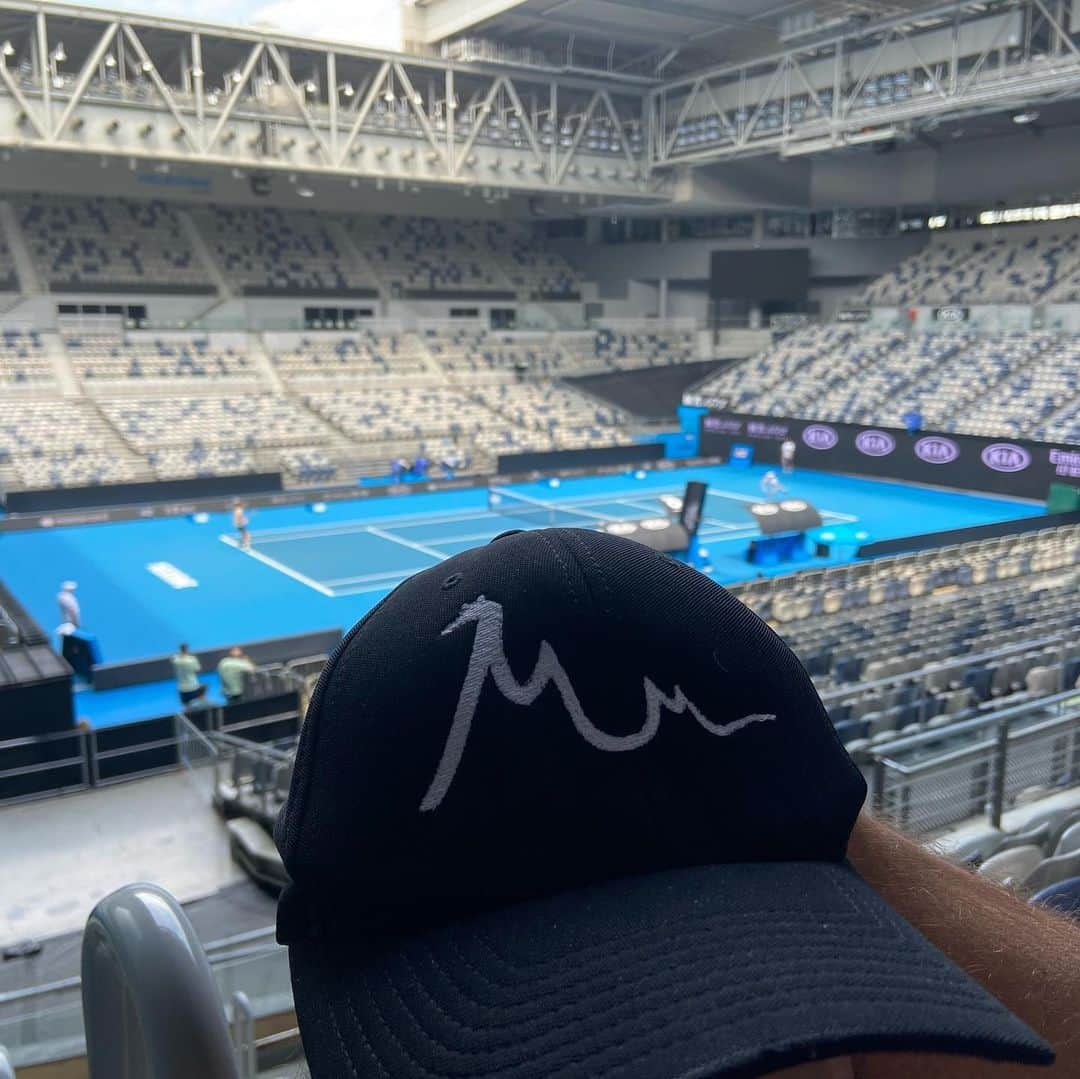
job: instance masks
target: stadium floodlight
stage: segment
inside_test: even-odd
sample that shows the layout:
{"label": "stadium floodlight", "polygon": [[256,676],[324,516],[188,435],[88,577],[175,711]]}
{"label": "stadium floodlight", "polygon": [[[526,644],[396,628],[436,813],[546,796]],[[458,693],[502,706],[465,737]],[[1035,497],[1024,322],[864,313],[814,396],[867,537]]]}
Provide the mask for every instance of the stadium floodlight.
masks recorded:
{"label": "stadium floodlight", "polygon": [[[191,76],[196,79],[201,79],[204,75],[204,70],[200,67],[196,66],[191,69]],[[115,60],[111,55],[106,58],[106,66],[115,66]]]}
{"label": "stadium floodlight", "polygon": [[1018,125],[1028,125],[1033,123],[1038,119],[1040,114],[1038,110],[1028,109],[1012,114],[1012,122]]}
{"label": "stadium floodlight", "polygon": [[238,69],[231,72],[230,78],[233,84],[238,85],[243,81],[243,73]]}
{"label": "stadium floodlight", "polygon": [[355,94],[355,88],[351,82],[345,82],[340,88],[340,92],[347,98],[352,98]]}
{"label": "stadium floodlight", "polygon": [[316,192],[309,186],[304,185],[297,187],[297,195],[302,198],[313,198]]}
{"label": "stadium floodlight", "polygon": [[59,42],[50,55],[50,58],[57,64],[65,62],[67,59],[67,55],[62,42]]}
{"label": "stadium floodlight", "polygon": [[10,40],[5,40],[0,47],[0,54],[5,58],[12,57],[15,53],[15,49]]}
{"label": "stadium floodlight", "polygon": [[219,100],[219,96],[216,91],[210,91],[207,95],[207,103],[212,106],[217,105]]}
{"label": "stadium floodlight", "polygon": [[313,80],[309,79],[304,83],[303,88],[305,92],[310,95],[317,92],[317,85]]}

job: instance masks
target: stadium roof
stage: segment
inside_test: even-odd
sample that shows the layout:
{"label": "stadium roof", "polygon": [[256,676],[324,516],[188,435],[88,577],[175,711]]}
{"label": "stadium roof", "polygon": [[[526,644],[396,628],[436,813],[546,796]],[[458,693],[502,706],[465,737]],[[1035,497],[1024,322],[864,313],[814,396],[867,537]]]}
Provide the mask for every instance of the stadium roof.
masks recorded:
{"label": "stadium roof", "polygon": [[929,5],[927,0],[486,0],[415,0],[417,34],[428,44],[464,38],[481,38],[514,49],[529,49],[565,66],[609,69],[622,74],[669,78],[717,64],[751,59],[810,41],[816,35],[850,29],[868,21],[916,12]]}

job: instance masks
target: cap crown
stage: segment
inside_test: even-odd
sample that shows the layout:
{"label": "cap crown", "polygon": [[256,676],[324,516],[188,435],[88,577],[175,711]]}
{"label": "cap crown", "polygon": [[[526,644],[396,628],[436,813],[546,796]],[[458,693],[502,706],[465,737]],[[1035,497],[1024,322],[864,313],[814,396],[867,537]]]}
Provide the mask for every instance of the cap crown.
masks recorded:
{"label": "cap crown", "polygon": [[750,610],[699,572],[628,540],[585,530],[553,529],[504,535],[488,546],[467,551],[406,581],[355,627],[322,676],[303,731],[290,797],[278,823],[277,841],[298,895],[347,886],[351,916],[380,925],[421,926],[464,912],[606,879],[678,866],[745,861],[840,859],[865,794],[864,780],[844,752],[809,678],[790,649]]}

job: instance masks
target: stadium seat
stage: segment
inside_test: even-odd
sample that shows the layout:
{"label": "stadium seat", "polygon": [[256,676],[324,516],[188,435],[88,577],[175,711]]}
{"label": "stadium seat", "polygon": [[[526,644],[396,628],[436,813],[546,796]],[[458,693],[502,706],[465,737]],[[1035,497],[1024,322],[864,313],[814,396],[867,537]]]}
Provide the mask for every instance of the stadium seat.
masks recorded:
{"label": "stadium seat", "polygon": [[1043,853],[1040,847],[1032,845],[1024,845],[996,853],[988,858],[978,867],[979,874],[997,883],[1012,887],[1017,887],[1023,884],[1043,860]]}
{"label": "stadium seat", "polygon": [[1025,879],[1023,883],[1026,888],[1036,893],[1054,884],[1080,875],[1080,848],[1067,853],[1053,856],[1040,862]]}

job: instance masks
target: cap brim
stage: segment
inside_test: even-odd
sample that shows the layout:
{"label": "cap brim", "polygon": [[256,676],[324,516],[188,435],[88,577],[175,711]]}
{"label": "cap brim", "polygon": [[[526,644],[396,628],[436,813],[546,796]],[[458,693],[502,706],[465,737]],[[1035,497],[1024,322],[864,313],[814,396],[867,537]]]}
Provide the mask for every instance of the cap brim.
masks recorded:
{"label": "cap brim", "polygon": [[506,907],[376,949],[349,940],[348,921],[340,914],[289,950],[296,1006],[311,1073],[315,1079],[353,1074],[411,1079],[546,1079],[570,1077],[641,1079],[759,1075],[809,1059],[873,1051],[936,1052],[1035,1064],[1052,1062],[1050,1047],[899,917],[848,866],[824,863],[703,866],[632,878]]}

